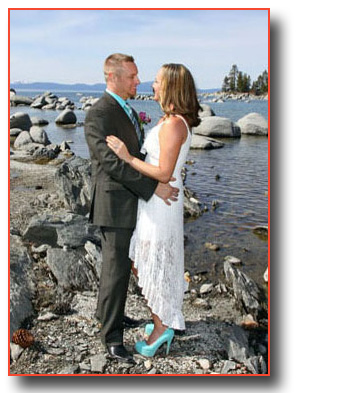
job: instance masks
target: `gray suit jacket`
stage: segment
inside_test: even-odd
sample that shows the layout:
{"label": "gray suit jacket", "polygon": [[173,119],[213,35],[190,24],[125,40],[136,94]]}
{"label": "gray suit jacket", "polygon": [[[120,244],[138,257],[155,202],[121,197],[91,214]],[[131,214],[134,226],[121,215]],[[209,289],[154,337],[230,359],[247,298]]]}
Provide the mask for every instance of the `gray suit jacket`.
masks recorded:
{"label": "gray suit jacket", "polygon": [[114,135],[121,139],[126,145],[131,155],[143,159],[139,147],[137,135],[133,124],[123,109],[114,98],[105,92],[98,102],[91,107],[86,116],[85,123],[85,136],[89,148],[92,165],[92,197],[90,219],[95,225],[122,228],[134,228],[136,223],[138,197],[149,200],[156,188],[158,182],[141,174],[116,156],[114,152],[108,147],[105,138],[109,135]]}

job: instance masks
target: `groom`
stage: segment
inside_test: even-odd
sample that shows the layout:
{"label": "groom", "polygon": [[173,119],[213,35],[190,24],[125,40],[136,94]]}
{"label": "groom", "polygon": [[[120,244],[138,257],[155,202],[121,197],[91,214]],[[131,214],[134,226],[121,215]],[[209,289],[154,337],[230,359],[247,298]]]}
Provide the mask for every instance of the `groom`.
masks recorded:
{"label": "groom", "polygon": [[137,67],[132,56],[116,53],[109,56],[104,62],[104,72],[107,88],[101,99],[88,110],[85,122],[85,136],[89,148],[92,165],[92,196],[90,216],[90,221],[99,226],[101,230],[102,254],[103,260],[99,291],[97,311],[96,315],[102,325],[101,332],[101,339],[111,357],[121,360],[133,360],[123,345],[123,323],[125,318],[124,313],[131,267],[131,262],[128,257],[130,240],[136,223],[138,198],[142,198],[147,201],[155,194],[163,199],[165,203],[170,204],[170,200],[175,201],[179,190],[168,185],[160,183],[139,173],[117,157],[107,145],[105,136],[114,135],[123,141],[132,155],[144,159],[140,151],[140,142],[143,138],[143,132],[139,127],[137,114],[129,105],[126,100],[135,96],[137,87],[139,83]]}

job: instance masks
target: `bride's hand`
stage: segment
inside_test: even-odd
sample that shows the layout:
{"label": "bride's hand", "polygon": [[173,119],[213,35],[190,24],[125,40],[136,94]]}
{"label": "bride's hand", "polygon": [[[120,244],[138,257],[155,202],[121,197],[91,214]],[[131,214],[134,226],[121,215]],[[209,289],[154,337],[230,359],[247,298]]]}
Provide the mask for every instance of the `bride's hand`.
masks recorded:
{"label": "bride's hand", "polygon": [[130,155],[126,146],[120,139],[112,135],[111,136],[107,136],[106,139],[107,144],[114,152],[119,158],[127,162],[129,161],[131,156]]}

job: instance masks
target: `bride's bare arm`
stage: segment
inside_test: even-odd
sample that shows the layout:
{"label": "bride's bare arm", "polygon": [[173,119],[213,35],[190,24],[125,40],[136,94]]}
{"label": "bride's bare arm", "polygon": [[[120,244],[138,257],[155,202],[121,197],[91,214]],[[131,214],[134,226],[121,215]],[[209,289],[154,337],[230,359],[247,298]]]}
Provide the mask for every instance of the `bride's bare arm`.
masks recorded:
{"label": "bride's bare arm", "polygon": [[127,162],[135,169],[145,175],[153,178],[163,183],[166,183],[170,181],[181,147],[187,135],[186,127],[182,120],[174,117],[161,126],[159,136],[160,150],[159,165],[155,166],[130,155],[124,143],[116,137],[112,136],[107,137],[107,144],[116,154],[120,158]]}

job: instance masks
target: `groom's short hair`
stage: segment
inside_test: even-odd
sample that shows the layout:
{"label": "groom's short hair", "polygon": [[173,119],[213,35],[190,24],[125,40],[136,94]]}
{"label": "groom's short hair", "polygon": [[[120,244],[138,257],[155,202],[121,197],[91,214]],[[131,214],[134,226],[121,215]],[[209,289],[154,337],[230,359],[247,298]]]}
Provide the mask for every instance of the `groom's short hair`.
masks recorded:
{"label": "groom's short hair", "polygon": [[133,62],[133,64],[135,60],[134,60],[133,56],[128,55],[119,53],[116,53],[109,55],[106,59],[104,63],[104,73],[105,79],[107,82],[108,74],[111,72],[120,72],[121,70],[122,64],[125,62]]}

